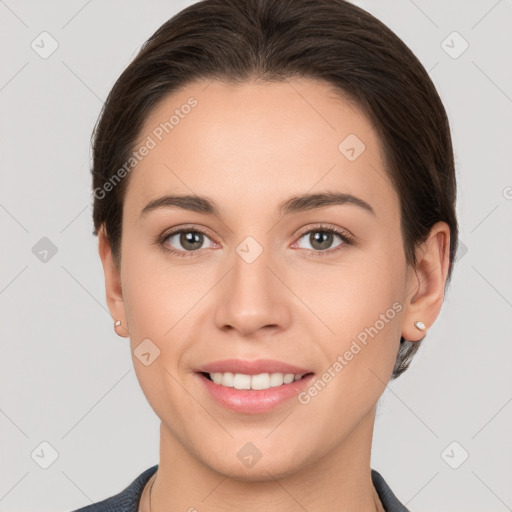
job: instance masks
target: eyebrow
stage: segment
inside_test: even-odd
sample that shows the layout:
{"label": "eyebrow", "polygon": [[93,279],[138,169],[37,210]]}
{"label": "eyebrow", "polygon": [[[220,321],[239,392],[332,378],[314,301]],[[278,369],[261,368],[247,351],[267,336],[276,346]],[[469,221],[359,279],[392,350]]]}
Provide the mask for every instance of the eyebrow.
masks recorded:
{"label": "eyebrow", "polygon": [[[371,205],[362,199],[350,194],[334,192],[326,192],[322,193],[297,195],[289,198],[278,205],[277,212],[280,216],[284,216],[305,211],[312,210],[335,205],[353,205],[359,207],[375,216],[376,214]],[[140,213],[140,218],[144,217],[150,212],[158,209],[167,208],[177,208],[208,215],[220,216],[220,210],[214,201],[207,197],[194,195],[166,195],[155,199],[146,204]]]}

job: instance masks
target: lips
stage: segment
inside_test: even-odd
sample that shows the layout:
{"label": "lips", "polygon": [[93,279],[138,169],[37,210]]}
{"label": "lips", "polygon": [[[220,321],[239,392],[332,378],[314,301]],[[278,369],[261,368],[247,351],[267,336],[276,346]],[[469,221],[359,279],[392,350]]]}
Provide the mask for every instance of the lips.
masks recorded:
{"label": "lips", "polygon": [[302,374],[314,373],[309,369],[302,367],[276,360],[262,359],[251,361],[239,359],[225,359],[206,364],[196,369],[196,373],[223,373],[230,372],[234,374],[257,375],[265,373]]}
{"label": "lips", "polygon": [[[207,396],[220,406],[225,409],[241,414],[258,415],[256,414],[268,413],[288,403],[297,407],[302,407],[296,399],[299,394],[308,386],[310,386],[314,378],[314,373],[305,374],[301,379],[273,387],[258,390],[250,389],[239,389],[218,384],[209,380],[202,372],[196,374],[200,385]],[[219,373],[213,372],[214,376]],[[227,371],[224,375],[228,375]]]}

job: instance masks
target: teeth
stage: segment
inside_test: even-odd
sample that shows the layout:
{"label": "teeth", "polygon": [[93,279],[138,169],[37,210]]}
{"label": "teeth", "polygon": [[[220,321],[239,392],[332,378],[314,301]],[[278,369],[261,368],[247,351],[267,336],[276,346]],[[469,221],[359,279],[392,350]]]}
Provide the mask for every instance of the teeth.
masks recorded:
{"label": "teeth", "polygon": [[299,380],[303,377],[303,374],[298,374],[268,373],[264,373],[256,375],[250,375],[227,372],[225,373],[215,372],[209,374],[214,383],[228,387],[233,387],[236,389],[244,389],[261,390],[286,384]]}

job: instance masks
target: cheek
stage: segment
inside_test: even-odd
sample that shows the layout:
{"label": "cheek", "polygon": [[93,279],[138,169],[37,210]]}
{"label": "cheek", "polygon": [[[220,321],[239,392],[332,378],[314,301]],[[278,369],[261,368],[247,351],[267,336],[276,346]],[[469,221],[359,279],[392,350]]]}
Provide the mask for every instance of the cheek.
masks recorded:
{"label": "cheek", "polygon": [[324,372],[317,376],[317,383],[312,390],[311,405],[318,411],[330,411],[329,416],[332,422],[325,426],[326,429],[336,426],[332,433],[335,437],[340,432],[336,429],[344,428],[347,434],[363,416],[370,411],[382,394],[391,376],[399,346],[402,305],[399,301],[399,285],[389,275],[377,282],[373,278],[380,273],[373,270],[336,283],[331,283],[328,293],[323,298],[325,305],[323,319],[333,332],[323,336],[316,336],[320,341],[325,363]]}
{"label": "cheek", "polygon": [[189,328],[187,312],[190,308],[189,302],[181,291],[187,289],[183,282],[177,280],[176,271],[170,271],[157,265],[148,265],[142,253],[130,259],[126,258],[126,283],[123,289],[125,308],[129,324],[133,366],[138,380],[148,402],[159,418],[164,418],[168,413],[167,406],[169,402],[168,394],[170,389],[175,403],[181,399],[174,380],[179,378],[182,355],[186,350],[185,344],[187,339],[183,329]]}
{"label": "cheek", "polygon": [[[200,300],[207,290],[213,286],[205,272],[195,271],[189,266],[171,265],[163,256],[155,257],[155,248],[135,251],[125,259],[123,290],[123,294],[130,333],[132,352],[136,351],[140,343],[148,339],[155,344],[160,352],[158,357],[152,365],[163,373],[166,369],[175,376],[183,364],[182,357],[186,352],[191,339],[190,334],[197,323],[197,316],[201,311]],[[147,377],[147,372],[139,371],[140,381],[145,382],[147,378],[154,379],[153,375]],[[141,367],[140,363],[134,359],[135,367]],[[161,375],[161,379],[166,380],[169,376]]]}
{"label": "cheek", "polygon": [[[363,251],[346,263],[337,267],[331,267],[316,276],[315,286],[311,287],[310,280],[298,293],[323,322],[314,319],[316,335],[312,336],[319,340],[327,365],[331,365],[338,361],[336,374],[344,377],[337,378],[339,385],[345,389],[352,388],[364,393],[366,389],[372,394],[368,381],[374,381],[379,390],[381,386],[380,380],[387,382],[394,366],[400,340],[403,291],[405,275],[405,261],[390,247],[383,243],[376,242],[371,250]],[[341,355],[341,362],[337,359]]]}
{"label": "cheek", "polygon": [[329,329],[332,339],[354,337],[365,328],[374,325],[385,314],[386,326],[391,323],[396,323],[396,315],[399,308],[395,303],[402,298],[405,275],[405,263],[392,254],[387,255],[383,248],[374,247],[374,249],[355,252],[336,265],[319,266],[310,272],[301,272],[299,277],[295,269],[289,279],[294,279],[293,289],[297,294],[324,323]]}
{"label": "cheek", "polygon": [[123,297],[131,334],[140,338],[151,337],[159,339],[169,330],[176,321],[175,317],[181,309],[180,304],[187,303],[186,295],[190,293],[189,289],[180,279],[179,269],[166,264],[165,257],[159,254],[158,248],[148,245],[149,241],[139,241],[127,234],[123,256],[122,272],[123,286]]}
{"label": "cheek", "polygon": [[128,279],[129,284],[124,287],[123,292],[126,313],[128,318],[131,336],[137,339],[132,341],[144,338],[159,338],[171,325],[165,326],[172,320],[167,313],[168,301],[162,296],[165,279],[161,277],[159,283],[154,281],[156,276],[152,273],[143,271],[143,267],[137,267],[135,264],[131,269],[127,269]]}

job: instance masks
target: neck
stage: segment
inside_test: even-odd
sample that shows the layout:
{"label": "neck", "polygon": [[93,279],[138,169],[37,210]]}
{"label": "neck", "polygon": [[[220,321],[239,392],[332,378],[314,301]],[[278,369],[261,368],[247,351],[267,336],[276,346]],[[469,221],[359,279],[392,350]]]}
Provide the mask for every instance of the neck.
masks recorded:
{"label": "neck", "polygon": [[[234,476],[232,470],[223,472],[212,468],[213,464],[205,464],[192,450],[188,451],[162,423],[160,429],[160,460],[151,495],[152,512],[160,512],[164,510],[179,510],[209,512],[220,510],[227,512],[239,511],[242,502],[245,512],[268,512],[278,510],[285,512],[318,512],[328,510],[372,512],[384,511],[371,480],[370,456],[375,414],[375,407],[344,440],[317,460],[306,461],[299,469],[295,466],[277,476],[270,471],[263,471],[260,476],[250,481]],[[145,500],[149,503],[149,492]]]}

